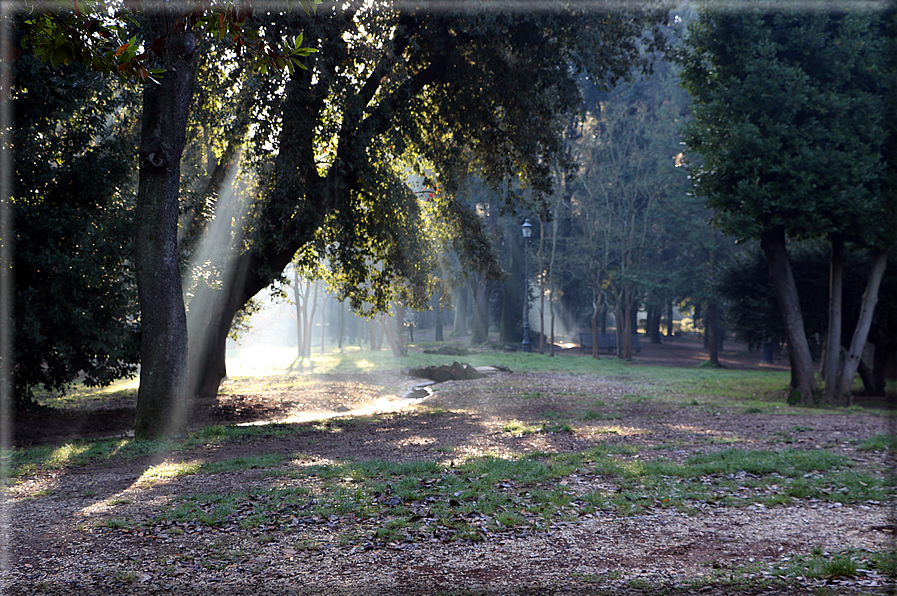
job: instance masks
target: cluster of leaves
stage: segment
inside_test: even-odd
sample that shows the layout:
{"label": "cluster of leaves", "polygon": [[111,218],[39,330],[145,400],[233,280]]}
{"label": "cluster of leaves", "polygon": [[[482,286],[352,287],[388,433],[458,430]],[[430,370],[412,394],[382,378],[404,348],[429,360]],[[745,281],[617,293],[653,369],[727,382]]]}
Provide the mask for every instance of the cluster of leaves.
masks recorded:
{"label": "cluster of leaves", "polygon": [[806,239],[837,233],[868,245],[884,246],[893,241],[893,193],[885,188],[886,121],[888,37],[882,12],[857,10],[840,12],[790,10],[774,11],[756,8],[743,11],[707,11],[692,25],[677,57],[683,66],[682,82],[694,99],[693,121],[687,129],[686,144],[704,160],[693,169],[695,188],[719,214],[716,221],[725,232],[740,238],[758,237],[763,229],[784,228],[790,237]]}
{"label": "cluster of leaves", "polygon": [[[522,195],[506,181],[518,177],[523,185],[548,191],[550,165],[563,159],[557,117],[577,110],[580,98],[574,73],[589,71],[600,85],[609,85],[651,62],[639,48],[627,43],[637,38],[650,47],[655,40],[643,32],[661,18],[660,12],[605,13],[567,11],[524,14],[502,9],[478,10],[463,3],[451,11],[414,12],[391,2],[351,2],[323,17],[304,15],[272,19],[271,33],[283,38],[300,28],[320,50],[309,73],[297,73],[283,89],[272,81],[260,85],[255,156],[268,156],[273,138],[279,155],[275,164],[262,162],[260,178],[268,184],[258,215],[256,255],[277,250],[303,250],[302,260],[326,260],[339,272],[332,279],[355,304],[381,308],[398,293],[406,302],[423,302],[433,281],[435,247],[457,249],[463,260],[496,271],[481,227],[462,200],[465,182],[475,174],[489,187],[490,201],[517,200]],[[405,184],[410,174],[419,176],[431,192],[412,195]]]}
{"label": "cluster of leaves", "polygon": [[131,208],[133,199],[131,177],[135,149],[133,121],[118,119],[135,100],[127,93],[114,92],[101,77],[78,64],[54,70],[27,55],[16,62],[16,86],[12,94],[17,118],[15,132],[15,187],[12,201],[16,223],[16,292],[15,379],[17,402],[26,403],[35,387],[60,392],[79,375],[87,386],[105,385],[116,379],[133,374],[138,358],[139,329],[131,257],[132,253]]}
{"label": "cluster of leaves", "polygon": [[[117,78],[123,81],[156,82],[165,70],[152,67],[162,59],[166,42],[165,38],[141,39],[143,28],[140,12],[126,5],[110,10],[108,3],[93,0],[72,0],[71,6],[62,6],[58,3],[35,2],[30,13],[22,18],[27,31],[22,43],[41,60],[56,66],[75,62],[87,65],[100,74]],[[302,35],[276,43],[260,34],[259,27],[252,22],[253,12],[251,0],[200,0],[178,17],[175,29],[182,28],[202,32],[221,41],[227,37],[232,41],[238,53],[249,51],[253,56],[253,67],[263,73],[271,69],[292,74],[296,67],[305,68],[301,60],[316,49],[302,46]],[[313,9],[322,0],[297,0],[296,4],[307,10]]]}

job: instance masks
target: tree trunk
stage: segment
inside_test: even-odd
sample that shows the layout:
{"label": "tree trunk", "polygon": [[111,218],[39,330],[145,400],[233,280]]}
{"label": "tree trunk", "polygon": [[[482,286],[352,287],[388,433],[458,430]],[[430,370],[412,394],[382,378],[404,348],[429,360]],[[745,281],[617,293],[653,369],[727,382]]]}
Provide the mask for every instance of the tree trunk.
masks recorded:
{"label": "tree trunk", "polygon": [[455,308],[453,326],[451,336],[456,337],[468,334],[467,323],[467,319],[469,315],[470,293],[466,284],[463,284],[455,290]]}
{"label": "tree trunk", "polygon": [[825,403],[831,404],[835,402],[838,390],[839,380],[838,376],[841,370],[840,361],[842,345],[841,339],[842,333],[842,297],[844,262],[844,245],[842,237],[835,233],[830,239],[831,250],[830,259],[830,278],[828,328],[824,361],[824,377],[823,398]]}
{"label": "tree trunk", "polygon": [[600,297],[600,293],[594,289],[594,284],[593,287],[593,312],[591,318],[592,348],[592,357],[595,359],[600,359],[598,344],[598,320],[599,314],[602,310]]}
{"label": "tree trunk", "polygon": [[337,344],[338,349],[342,352],[343,345],[343,341],[345,325],[345,305],[341,300],[337,305],[339,311],[338,334],[338,340]]}
{"label": "tree trunk", "polygon": [[491,281],[486,279],[484,275],[478,275],[479,282],[474,281],[475,285],[474,290],[474,310],[472,323],[470,345],[479,345],[488,341],[489,321],[489,306],[491,291]]}
{"label": "tree trunk", "polygon": [[326,312],[327,304],[330,298],[325,288],[322,292],[321,323],[321,334],[320,339],[321,343],[320,348],[320,354],[324,356],[325,352],[326,332],[327,316]]}
{"label": "tree trunk", "polygon": [[507,231],[505,235],[508,254],[508,273],[503,282],[503,287],[501,317],[499,324],[499,341],[511,344],[519,344],[522,339],[522,315],[525,297],[521,295],[521,288],[525,288],[522,272],[523,268],[522,253],[516,236]]}
{"label": "tree trunk", "polygon": [[545,227],[541,217],[539,219],[539,226],[540,234],[539,238],[538,259],[539,300],[539,320],[540,324],[539,333],[539,354],[544,353],[545,343],[545,319],[544,315],[545,305],[545,290],[546,280],[544,262],[544,255]]}
{"label": "tree trunk", "polygon": [[304,343],[304,357],[310,359],[311,355],[311,349],[313,325],[318,306],[318,291],[319,287],[316,282],[308,281],[308,290],[306,293],[306,319],[304,323],[305,340]]}
{"label": "tree trunk", "polygon": [[434,335],[434,341],[439,342],[444,342],[443,323],[443,312],[441,306],[441,301],[442,293],[435,296],[434,303],[435,326]]}
{"label": "tree trunk", "polygon": [[[381,327],[386,327],[385,323],[377,319],[371,319],[368,326],[369,339],[370,343],[370,351],[380,351],[381,347],[379,335],[381,331]],[[359,345],[361,348],[361,341],[359,341]]]}
{"label": "tree trunk", "polygon": [[711,365],[715,367],[720,367],[719,356],[720,347],[719,336],[719,328],[718,330],[719,320],[716,302],[712,300],[708,302],[706,319],[707,323],[706,328],[707,332],[709,359]]}
{"label": "tree trunk", "polygon": [[782,315],[787,339],[792,371],[792,389],[796,392],[801,404],[808,405],[816,400],[817,386],[797,292],[787,253],[784,228],[775,228],[763,232],[761,238],[761,247],[766,257],[769,271]]}
{"label": "tree trunk", "polygon": [[618,336],[619,354],[625,361],[631,361],[633,357],[632,346],[632,334],[636,331],[633,324],[634,312],[637,301],[635,297],[635,293],[632,289],[627,287],[623,291],[619,301],[619,318],[617,327],[618,331]]}
{"label": "tree trunk", "polygon": [[849,350],[845,358],[840,375],[840,382],[836,400],[840,403],[850,404],[851,400],[850,389],[865,347],[878,297],[879,288],[886,268],[887,260],[887,249],[880,249],[876,253],[863,297],[861,311],[852,339]]}
{"label": "tree trunk", "polygon": [[673,302],[670,300],[667,304],[667,315],[668,313],[667,322],[668,320],[667,329],[667,338],[673,338],[674,334],[673,324],[674,324]]}
{"label": "tree trunk", "polygon": [[185,143],[187,122],[193,87],[192,62],[196,41],[192,32],[175,28],[175,17],[171,9],[147,14],[147,40],[165,36],[163,66],[166,70],[160,84],[149,84],[144,88],[136,217],[136,244],[135,259],[142,330],[140,383],[136,408],[135,437],[144,439],[182,433],[186,428],[188,380],[187,322],[178,262],[177,241],[179,206],[180,161]]}
{"label": "tree trunk", "polygon": [[646,332],[652,344],[661,344],[661,309],[660,305],[652,305],[647,308],[646,328]]}
{"label": "tree trunk", "polygon": [[[550,292],[549,309],[550,307],[550,324],[551,328],[550,343],[550,356],[555,356],[555,347],[556,343],[555,336],[555,303],[557,299],[554,276],[554,265],[556,254],[558,223],[559,221],[558,210],[556,207],[552,225],[552,234],[551,249],[548,272],[548,277]],[[560,205],[560,198],[558,203]]]}
{"label": "tree trunk", "polygon": [[394,321],[395,327],[390,326],[389,316],[385,315],[383,317],[382,326],[394,357],[403,357],[407,355],[403,336],[403,319],[404,307],[398,302],[394,305],[395,311]]}
{"label": "tree trunk", "polygon": [[301,361],[304,356],[303,342],[304,338],[303,326],[304,316],[303,298],[300,286],[300,279],[298,273],[298,269],[293,268],[293,282],[292,287],[293,291],[294,303],[296,314],[296,324],[297,358]]}

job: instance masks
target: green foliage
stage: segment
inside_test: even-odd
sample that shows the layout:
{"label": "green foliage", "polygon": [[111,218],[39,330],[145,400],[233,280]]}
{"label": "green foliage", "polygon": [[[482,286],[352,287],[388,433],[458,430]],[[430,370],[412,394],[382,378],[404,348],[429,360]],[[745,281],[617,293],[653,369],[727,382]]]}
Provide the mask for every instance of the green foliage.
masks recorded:
{"label": "green foliage", "polygon": [[887,245],[895,228],[893,194],[884,190],[886,42],[880,13],[873,11],[833,12],[753,8],[737,11],[704,11],[692,25],[678,56],[683,67],[682,82],[693,97],[693,122],[687,127],[686,144],[703,159],[691,168],[696,192],[718,211],[717,224],[726,232],[740,238],[758,237],[763,230],[783,228],[790,237],[815,238],[838,232],[869,245]]}
{"label": "green foliage", "polygon": [[131,188],[134,153],[133,120],[125,116],[134,106],[132,95],[114,92],[102,79],[78,65],[53,70],[24,55],[16,61],[16,86],[12,92],[16,117],[15,187],[12,201],[16,226],[16,305],[15,368],[16,404],[26,404],[37,386],[51,392],[61,392],[78,377],[87,386],[102,386],[135,373],[140,339],[132,265]]}
{"label": "green foliage", "polygon": [[[22,40],[23,49],[32,51],[34,56],[54,67],[81,63],[105,77],[116,77],[122,82],[138,81],[157,84],[164,70],[154,67],[165,51],[166,39],[143,39],[143,21],[139,12],[124,6],[110,8],[110,4],[93,0],[75,1],[68,6],[62,2],[49,5],[35,3],[30,14],[23,20],[25,35]],[[260,35],[259,22],[253,18],[253,8],[250,0],[217,0],[198,5],[178,15],[178,20],[184,28],[194,32],[202,32],[220,42],[229,38],[238,54],[246,52],[252,56],[252,68],[263,74],[270,69],[291,74],[298,68],[305,69],[302,59],[318,50],[303,46],[303,37],[301,33],[290,38],[273,41]],[[322,0],[288,0],[288,4],[296,5],[311,13]]]}
{"label": "green foliage", "polygon": [[[257,205],[251,251],[264,264],[278,263],[269,274],[281,272],[279,252],[298,252],[302,264],[330,263],[331,285],[357,309],[383,311],[396,296],[406,304],[428,301],[439,265],[435,248],[452,250],[461,263],[494,272],[497,268],[479,215],[463,202],[470,194],[473,175],[491,191],[490,203],[518,199],[520,186],[510,187],[508,181],[519,177],[522,186],[548,191],[550,165],[566,159],[560,143],[559,117],[576,111],[580,99],[575,76],[588,72],[600,86],[610,84],[649,62],[641,49],[655,47],[656,40],[644,29],[661,18],[661,12],[543,12],[523,14],[502,8],[470,11],[467,6],[427,13],[408,11],[400,4],[376,1],[356,12],[335,7],[327,19],[281,14],[266,29],[281,37],[301,29],[308,43],[320,47],[307,73],[296,73],[281,91],[279,81],[258,86],[257,132],[251,158],[264,185],[263,201]],[[274,166],[268,162],[272,142],[277,146],[278,160]]]}

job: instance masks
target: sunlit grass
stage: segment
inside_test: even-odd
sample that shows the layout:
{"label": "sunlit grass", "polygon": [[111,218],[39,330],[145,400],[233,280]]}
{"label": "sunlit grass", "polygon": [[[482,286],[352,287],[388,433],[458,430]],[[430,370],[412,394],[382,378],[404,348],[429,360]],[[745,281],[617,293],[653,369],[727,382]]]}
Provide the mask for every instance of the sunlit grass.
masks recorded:
{"label": "sunlit grass", "polygon": [[[255,426],[228,426],[214,425],[189,433],[187,437],[179,440],[140,441],[132,439],[79,440],[60,444],[8,450],[4,456],[10,464],[6,473],[10,477],[18,477],[41,470],[55,470],[114,461],[129,461],[148,456],[181,452],[197,448],[218,447],[230,441],[249,439],[263,440],[269,438],[289,436],[310,427],[297,425],[272,424]],[[282,461],[278,456],[265,455],[255,459],[245,457],[245,467],[267,466],[272,461]],[[220,462],[215,464],[205,464],[202,472],[215,473],[215,466],[225,465]],[[236,467],[240,467],[239,463],[232,463]]]}
{"label": "sunlit grass", "polygon": [[160,480],[195,474],[201,469],[202,462],[163,462],[163,463],[147,468],[140,477],[140,480]]}

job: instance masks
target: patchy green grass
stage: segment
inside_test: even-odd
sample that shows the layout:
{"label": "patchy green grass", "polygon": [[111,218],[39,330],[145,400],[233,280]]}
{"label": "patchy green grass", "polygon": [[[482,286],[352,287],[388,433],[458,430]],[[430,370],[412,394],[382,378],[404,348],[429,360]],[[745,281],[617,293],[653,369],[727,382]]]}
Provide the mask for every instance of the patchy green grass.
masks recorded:
{"label": "patchy green grass", "polygon": [[[271,438],[289,436],[309,429],[308,425],[271,424],[254,426],[209,426],[190,433],[186,438],[180,440],[140,441],[128,439],[77,440],[54,445],[47,445],[11,450],[3,455],[9,460],[8,477],[19,477],[42,470],[57,470],[115,461],[130,461],[149,456],[182,452],[194,449],[203,449],[219,447],[229,442],[250,440],[259,441]],[[271,465],[263,458],[254,464],[250,463],[247,467],[267,467]],[[215,466],[224,464],[208,464],[201,471],[215,474]],[[351,420],[329,425],[352,424]],[[244,464],[233,462],[229,465],[239,467]]]}
{"label": "patchy green grass", "polygon": [[860,444],[859,449],[866,451],[882,451],[889,450],[893,451],[897,450],[897,435],[893,434],[878,434],[866,440]]}
{"label": "patchy green grass", "polygon": [[[404,462],[358,461],[294,468],[277,475],[300,480],[301,486],[180,496],[168,511],[145,523],[133,522],[130,527],[182,528],[194,525],[248,529],[279,529],[326,522],[336,530],[341,544],[369,540],[384,544],[399,541],[476,541],[496,532],[543,529],[554,523],[577,519],[582,515],[601,510],[629,516],[671,507],[690,512],[712,503],[738,507],[756,503],[772,506],[811,498],[831,502],[852,503],[887,499],[887,488],[879,478],[855,468],[855,462],[839,454],[819,449],[810,450],[752,451],[733,449],[695,455],[680,463],[664,458],[644,458],[630,445],[601,445],[579,453],[531,453],[510,457],[482,456],[445,466],[433,461]],[[279,459],[245,460],[219,463],[221,472],[236,466],[279,466]],[[589,489],[582,479],[601,478],[603,488],[610,481],[614,488]],[[575,474],[577,491],[564,488]],[[113,519],[114,528],[125,526],[120,518]]]}
{"label": "patchy green grass", "polygon": [[573,433],[574,429],[570,424],[562,422],[550,422],[548,421],[533,425],[524,423],[517,420],[513,420],[503,425],[502,430],[505,432],[517,435],[540,433]]}

